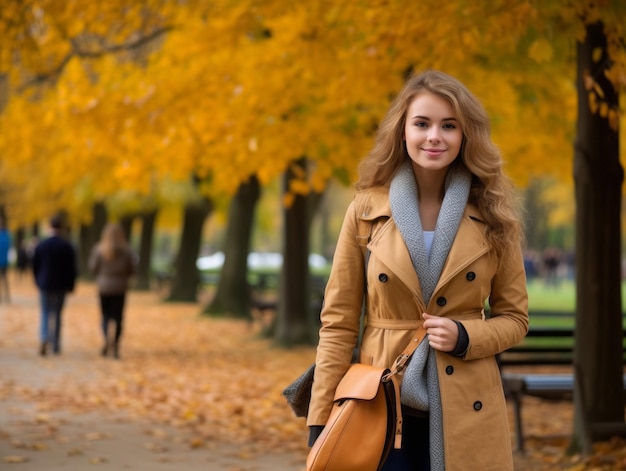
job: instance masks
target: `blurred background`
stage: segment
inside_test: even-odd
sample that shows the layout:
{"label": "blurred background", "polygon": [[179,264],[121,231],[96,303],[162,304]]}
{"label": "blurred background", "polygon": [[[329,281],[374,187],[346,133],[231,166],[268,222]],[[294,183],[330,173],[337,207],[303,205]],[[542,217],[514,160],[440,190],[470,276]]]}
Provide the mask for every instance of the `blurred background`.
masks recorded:
{"label": "blurred background", "polygon": [[[492,137],[503,153],[504,168],[517,187],[526,227],[525,265],[528,278],[531,330],[561,329],[564,345],[544,338],[527,339],[540,349],[554,348],[569,355],[558,369],[542,370],[548,382],[556,370],[573,378],[558,408],[544,399],[527,398],[525,416],[534,451],[525,457],[546,462],[517,469],[552,469],[558,459],[577,469],[626,469],[623,441],[613,441],[584,467],[564,455],[592,439],[581,427],[610,423],[610,431],[624,433],[624,329],[623,164],[626,157],[624,94],[626,87],[626,2],[619,0],[423,0],[417,3],[395,0],[312,1],[258,0],[64,0],[0,0],[0,219],[10,233],[9,279],[16,298],[3,307],[3,366],[14,375],[1,384],[0,397],[17,397],[29,377],[41,378],[35,357],[37,305],[29,262],[34,247],[48,235],[48,219],[59,214],[78,253],[81,281],[68,306],[69,359],[65,364],[73,389],[53,365],[51,372],[61,383],[58,403],[67,403],[67,390],[79,390],[76,401],[89,410],[98,403],[156,412],[159,419],[192,425],[203,440],[211,441],[240,417],[231,432],[249,441],[305,450],[304,427],[291,416],[279,392],[313,359],[324,289],[345,209],[353,198],[358,164],[372,146],[378,124],[408,75],[428,69],[440,69],[462,80],[484,104],[492,121]],[[87,259],[107,222],[120,222],[139,259],[130,302],[128,358],[117,365],[95,361],[97,306]],[[38,397],[51,410],[60,409],[48,382]],[[537,373],[539,365],[527,351],[519,371]],[[560,441],[535,439],[547,432],[560,434]],[[206,394],[219,386],[234,389],[225,394]],[[97,381],[76,371],[101,372]],[[248,338],[258,333],[263,347]],[[608,449],[616,450],[614,459],[607,462]]]}
{"label": "blurred background", "polygon": [[[263,303],[266,289],[276,288],[279,323],[270,334],[287,345],[315,341],[316,316],[344,212],[352,197],[358,162],[370,148],[376,128],[390,101],[410,73],[434,68],[459,77],[482,100],[493,122],[493,137],[505,158],[505,170],[516,183],[526,216],[528,280],[549,277],[550,283],[573,282],[575,261],[574,147],[580,115],[577,84],[583,83],[591,115],[600,115],[610,129],[622,131],[618,162],[624,158],[624,125],[617,105],[607,97],[605,81],[618,89],[625,82],[624,3],[616,1],[425,1],[413,6],[401,1],[301,2],[242,0],[149,0],[96,2],[39,0],[3,1],[0,17],[0,212],[14,236],[11,263],[24,265],[33,246],[46,234],[46,221],[52,214],[63,213],[80,256],[81,274],[87,279],[86,258],[107,221],[121,221],[141,260],[135,290],[160,289],[165,300],[195,302],[203,292],[203,313],[247,317],[250,303]],[[600,79],[582,67],[577,50],[590,24],[602,24],[606,48],[595,50],[593,60],[608,62]],[[610,175],[611,166],[596,162]]]}

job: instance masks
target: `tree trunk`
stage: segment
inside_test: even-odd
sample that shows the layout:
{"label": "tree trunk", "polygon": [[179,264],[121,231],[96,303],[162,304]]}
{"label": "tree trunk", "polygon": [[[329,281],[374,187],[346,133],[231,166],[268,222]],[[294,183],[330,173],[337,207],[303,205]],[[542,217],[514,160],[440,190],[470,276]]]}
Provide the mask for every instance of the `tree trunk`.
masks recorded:
{"label": "tree trunk", "polygon": [[198,270],[196,265],[201,243],[203,226],[206,218],[212,210],[212,202],[206,198],[202,197],[200,201],[189,203],[185,206],[184,211],[183,231],[180,242],[179,250],[176,258],[172,283],[170,293],[167,299],[169,301],[196,302],[197,298],[197,292],[200,280]]}
{"label": "tree trunk", "polygon": [[319,253],[329,260],[332,258],[333,252],[330,248],[333,242],[334,237],[331,237],[330,224],[330,205],[328,200],[328,196],[323,194],[316,211],[319,212],[320,219],[319,234]]}
{"label": "tree trunk", "polygon": [[[283,265],[279,285],[279,297],[275,336],[278,343],[287,346],[306,343],[312,343],[311,333],[312,317],[310,311],[310,291],[308,259],[309,247],[309,231],[308,200],[305,196],[297,195],[291,207],[285,209],[285,215],[283,241]],[[289,183],[293,176],[293,172],[289,170],[285,173],[284,180],[285,189],[289,189]],[[306,159],[302,159],[295,164],[306,169]]]}
{"label": "tree trunk", "polygon": [[26,241],[26,232],[24,228],[25,227],[21,227],[17,228],[14,234],[15,240],[14,247],[15,245],[16,249],[25,245]]}
{"label": "tree trunk", "polygon": [[126,215],[120,219],[119,222],[120,225],[128,242],[131,243],[132,235],[132,228],[133,222],[135,218],[135,215]]}
{"label": "tree trunk", "polygon": [[256,176],[252,176],[246,183],[241,185],[230,203],[224,251],[224,261],[215,295],[209,306],[205,309],[205,313],[216,314],[225,314],[241,318],[250,318],[250,295],[247,279],[247,259],[250,249],[251,237],[254,219],[255,208],[260,196],[260,185]]}
{"label": "tree trunk", "polygon": [[93,278],[88,268],[88,260],[92,249],[99,240],[103,229],[107,220],[107,213],[106,206],[101,201],[93,205],[93,217],[91,225],[85,225],[81,224],[79,228],[79,237],[78,260],[81,277],[89,280]]}
{"label": "tree trunk", "polygon": [[[621,278],[620,209],[623,172],[619,159],[617,130],[612,129],[607,118],[591,111],[589,96],[596,93],[584,77],[591,76],[603,90],[607,105],[617,108],[618,102],[616,91],[604,75],[607,64],[606,40],[602,23],[588,25],[585,43],[578,43],[578,110],[577,137],[574,159],[575,188],[577,209],[576,222],[576,281],[577,293],[575,349],[574,363],[578,388],[575,395],[575,424],[572,448],[590,452],[591,442],[604,438],[591,429],[591,424],[602,422],[624,422],[622,318],[620,282]],[[598,50],[603,52],[599,61],[592,59]],[[596,95],[598,102],[603,99]]]}
{"label": "tree trunk", "polygon": [[310,229],[317,212],[323,205],[325,192],[320,193],[312,192],[307,195],[307,225]]}
{"label": "tree trunk", "polygon": [[0,113],[2,113],[6,107],[8,103],[9,99],[9,84],[8,75],[5,73],[1,73],[0,76]]}
{"label": "tree trunk", "polygon": [[140,290],[149,290],[151,282],[151,261],[154,231],[157,213],[157,210],[145,212],[140,216],[142,221],[139,250],[139,262],[135,282],[135,289]]}
{"label": "tree trunk", "polygon": [[550,230],[548,216],[554,205],[545,201],[545,190],[547,186],[546,179],[534,178],[528,185],[524,193],[524,208],[526,217],[524,223],[526,231],[526,239],[529,249],[540,250],[551,245],[550,238]]}

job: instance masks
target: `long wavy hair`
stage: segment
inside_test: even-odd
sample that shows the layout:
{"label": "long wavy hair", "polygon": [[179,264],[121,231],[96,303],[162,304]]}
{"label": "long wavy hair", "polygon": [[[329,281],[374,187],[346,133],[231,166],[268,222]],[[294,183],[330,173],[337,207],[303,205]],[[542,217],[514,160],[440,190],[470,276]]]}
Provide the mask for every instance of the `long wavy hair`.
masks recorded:
{"label": "long wavy hair", "polygon": [[488,116],[483,106],[473,94],[457,79],[447,74],[437,71],[427,71],[409,78],[390,106],[378,129],[374,145],[369,153],[362,161],[359,167],[359,179],[355,185],[358,190],[379,186],[388,186],[397,170],[409,157],[404,139],[407,110],[417,95],[422,92],[429,92],[445,99],[450,103],[461,126],[463,133],[463,141],[459,155],[452,165],[464,165],[472,173],[472,184],[469,201],[478,207],[488,225],[487,238],[498,255],[502,256],[516,244],[523,243],[523,234],[516,194],[512,182],[502,171],[503,161],[499,150],[492,141],[490,136],[491,128]]}
{"label": "long wavy hair", "polygon": [[118,223],[108,223],[103,230],[99,245],[99,250],[102,257],[106,260],[112,260],[119,254],[127,250],[129,246],[122,228]]}

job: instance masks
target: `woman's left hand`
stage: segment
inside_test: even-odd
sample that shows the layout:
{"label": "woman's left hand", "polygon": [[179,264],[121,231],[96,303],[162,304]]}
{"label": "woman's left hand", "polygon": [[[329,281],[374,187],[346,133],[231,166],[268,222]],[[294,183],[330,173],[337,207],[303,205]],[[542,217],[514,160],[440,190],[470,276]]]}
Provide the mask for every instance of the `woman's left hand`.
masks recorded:
{"label": "woman's left hand", "polygon": [[444,352],[450,352],[454,351],[457,345],[459,334],[457,325],[452,319],[429,315],[429,314],[423,312],[424,326],[427,332],[430,346],[436,350]]}

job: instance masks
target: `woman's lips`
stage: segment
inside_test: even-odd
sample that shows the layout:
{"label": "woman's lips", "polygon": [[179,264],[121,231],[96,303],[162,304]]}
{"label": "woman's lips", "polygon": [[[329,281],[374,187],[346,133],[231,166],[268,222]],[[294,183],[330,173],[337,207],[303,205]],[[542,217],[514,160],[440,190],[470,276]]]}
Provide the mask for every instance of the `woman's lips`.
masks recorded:
{"label": "woman's lips", "polygon": [[422,149],[424,152],[431,156],[438,156],[445,152],[445,149],[423,148],[425,149]]}

